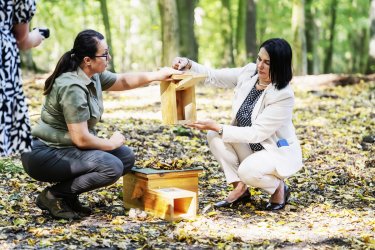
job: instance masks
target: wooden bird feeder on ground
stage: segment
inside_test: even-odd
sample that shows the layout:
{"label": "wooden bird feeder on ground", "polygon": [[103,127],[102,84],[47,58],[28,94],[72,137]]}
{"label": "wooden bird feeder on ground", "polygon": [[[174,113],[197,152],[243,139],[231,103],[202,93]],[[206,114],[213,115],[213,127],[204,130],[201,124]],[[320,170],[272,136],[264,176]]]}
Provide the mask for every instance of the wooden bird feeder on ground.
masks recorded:
{"label": "wooden bird feeder on ground", "polygon": [[161,98],[162,118],[164,125],[187,124],[196,121],[197,116],[196,112],[195,85],[201,81],[205,80],[206,76],[199,74],[194,74],[190,72],[185,73],[180,75],[172,75],[172,81],[162,81],[160,85]]}
{"label": "wooden bird feeder on ground", "polygon": [[198,175],[202,172],[203,168],[197,168],[182,170],[157,170],[149,168],[145,168],[141,169],[133,168],[132,171],[123,177],[123,196],[124,206],[129,209],[136,208],[146,211],[158,217],[165,219],[169,221],[173,221],[185,218],[195,218],[198,207]]}

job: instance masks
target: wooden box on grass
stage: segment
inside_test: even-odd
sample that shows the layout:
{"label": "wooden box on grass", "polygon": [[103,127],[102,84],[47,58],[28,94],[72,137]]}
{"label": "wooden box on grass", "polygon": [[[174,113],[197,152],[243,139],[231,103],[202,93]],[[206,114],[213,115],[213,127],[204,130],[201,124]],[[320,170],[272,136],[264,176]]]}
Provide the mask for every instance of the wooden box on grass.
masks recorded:
{"label": "wooden box on grass", "polygon": [[173,188],[152,189],[148,190],[145,196],[144,203],[144,210],[153,213],[155,216],[171,221],[177,220],[185,218],[195,218],[197,210],[196,193],[194,192],[178,188],[172,187]]}
{"label": "wooden box on grass", "polygon": [[161,98],[162,118],[164,125],[185,124],[196,120],[196,108],[195,89],[195,85],[200,82],[204,80],[207,76],[195,74],[186,73],[181,75],[172,75],[172,81],[162,81],[160,85]]}
{"label": "wooden box on grass", "polygon": [[132,171],[123,177],[123,194],[124,206],[127,208],[138,208],[151,213],[158,217],[172,221],[182,218],[195,217],[198,206],[198,175],[202,172],[203,168],[198,168],[182,170],[158,170],[147,168],[141,169],[133,168]]}

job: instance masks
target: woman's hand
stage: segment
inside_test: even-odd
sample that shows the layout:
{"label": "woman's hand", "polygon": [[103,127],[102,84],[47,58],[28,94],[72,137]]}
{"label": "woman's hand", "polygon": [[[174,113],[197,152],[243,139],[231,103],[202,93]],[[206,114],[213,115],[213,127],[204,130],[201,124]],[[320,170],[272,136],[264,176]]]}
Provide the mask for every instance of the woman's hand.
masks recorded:
{"label": "woman's hand", "polygon": [[155,80],[161,80],[159,81],[171,80],[171,76],[174,74],[181,74],[184,72],[168,67],[164,67],[160,69],[156,72]]}
{"label": "woman's hand", "polygon": [[41,33],[40,33],[38,28],[35,29],[31,31],[30,31],[29,35],[34,42],[34,47],[36,47],[40,45],[45,38]]}
{"label": "woman's hand", "polygon": [[110,151],[118,148],[124,144],[125,139],[123,135],[118,131],[114,132],[110,139],[106,139],[100,138],[90,133],[88,128],[87,121],[83,121],[85,122],[67,124],[70,137],[73,143],[77,148],[84,149],[96,149],[106,151]]}
{"label": "woman's hand", "polygon": [[109,140],[110,142],[114,148],[114,149],[118,148],[123,145],[125,141],[125,137],[118,131],[115,131],[112,136],[111,136]]}
{"label": "woman's hand", "polygon": [[189,70],[191,68],[192,64],[190,60],[188,58],[184,57],[177,57],[173,59],[172,66],[174,69],[181,70]]}
{"label": "woman's hand", "polygon": [[201,130],[212,130],[214,131],[219,132],[220,128],[221,128],[220,124],[217,124],[214,120],[208,119],[206,120],[196,121],[190,124],[187,124],[187,126]]}
{"label": "woman's hand", "polygon": [[44,38],[40,33],[38,29],[35,29],[29,32],[29,24],[27,23],[18,23],[20,24],[15,24],[12,31],[16,39],[19,49],[23,50],[27,50],[37,46],[41,44],[44,39]]}

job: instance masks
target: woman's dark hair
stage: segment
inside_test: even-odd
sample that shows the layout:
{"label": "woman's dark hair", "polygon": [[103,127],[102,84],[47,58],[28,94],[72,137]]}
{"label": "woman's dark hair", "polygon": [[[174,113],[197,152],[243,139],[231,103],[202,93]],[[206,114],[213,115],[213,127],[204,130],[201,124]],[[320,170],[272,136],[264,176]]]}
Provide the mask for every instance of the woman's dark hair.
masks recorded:
{"label": "woman's dark hair", "polygon": [[74,44],[72,50],[68,51],[60,58],[52,75],[48,77],[45,83],[44,90],[44,95],[49,94],[52,88],[54,82],[57,77],[66,72],[75,71],[82,62],[84,57],[94,58],[97,51],[97,46],[99,42],[104,39],[104,36],[100,33],[94,30],[89,29],[80,32],[75,39]]}
{"label": "woman's dark hair", "polygon": [[270,58],[270,77],[272,82],[278,90],[282,89],[288,85],[291,80],[293,75],[292,70],[292,51],[291,47],[287,41],[283,39],[279,38],[274,38],[267,40],[261,44],[260,48],[264,48],[267,52]]}

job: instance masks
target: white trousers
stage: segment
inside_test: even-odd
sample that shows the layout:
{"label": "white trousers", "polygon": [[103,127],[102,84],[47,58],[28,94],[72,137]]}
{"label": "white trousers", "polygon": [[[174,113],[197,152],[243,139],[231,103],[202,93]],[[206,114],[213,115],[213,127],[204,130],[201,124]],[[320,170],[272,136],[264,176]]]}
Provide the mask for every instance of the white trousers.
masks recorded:
{"label": "white trousers", "polygon": [[217,132],[209,131],[207,135],[208,143],[211,151],[223,170],[228,184],[241,181],[247,185],[263,189],[269,194],[273,194],[279,185],[282,178],[278,174],[276,170],[276,164],[283,164],[274,160],[266,150],[254,152],[250,149],[249,144],[245,143],[225,143]]}

